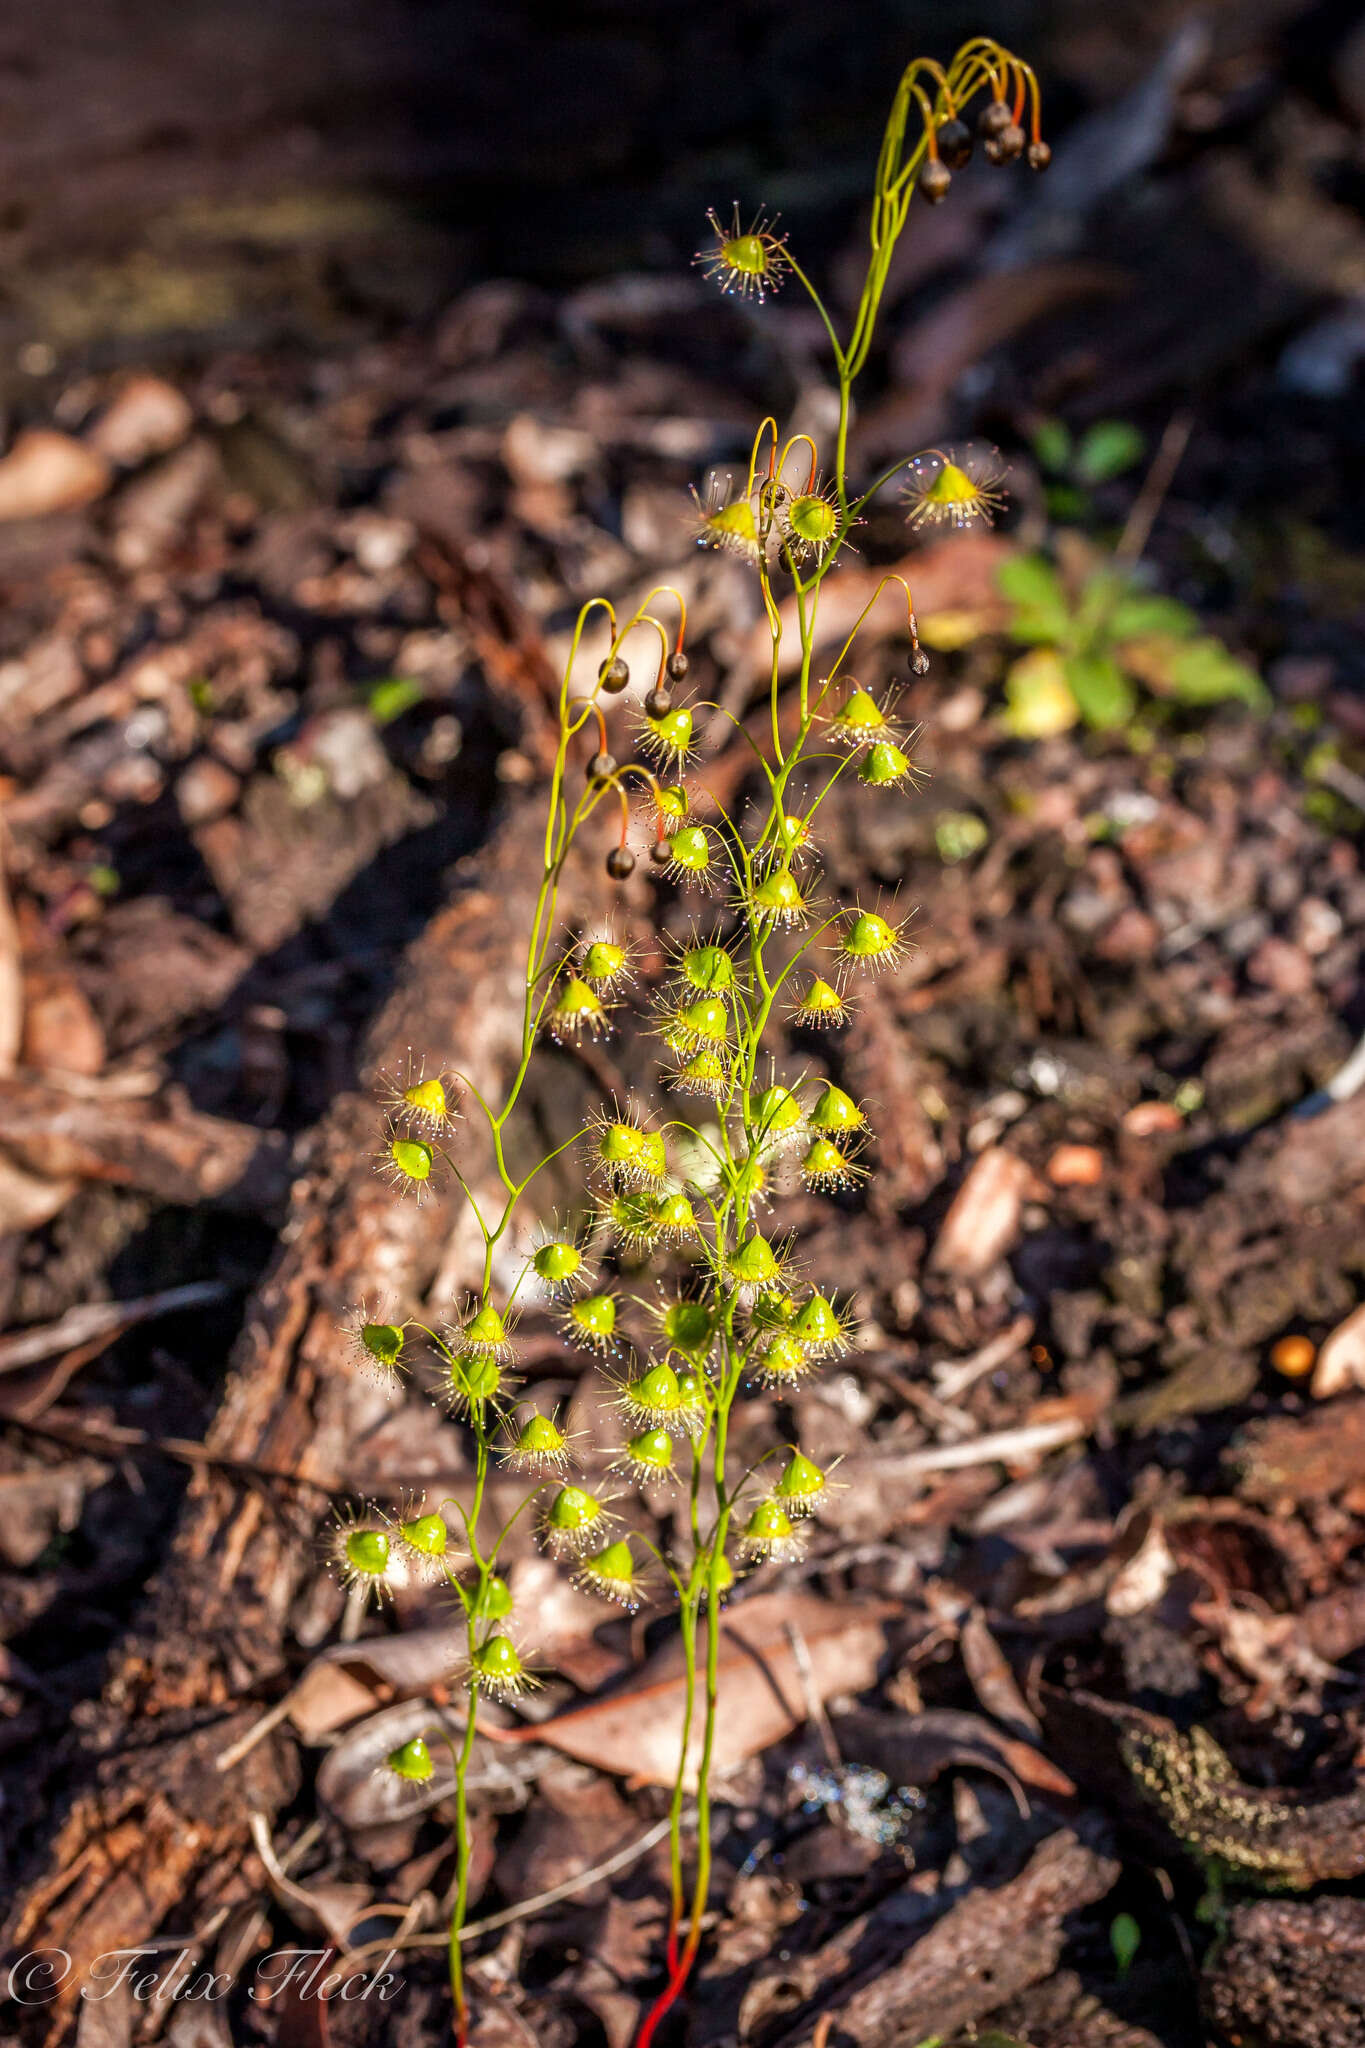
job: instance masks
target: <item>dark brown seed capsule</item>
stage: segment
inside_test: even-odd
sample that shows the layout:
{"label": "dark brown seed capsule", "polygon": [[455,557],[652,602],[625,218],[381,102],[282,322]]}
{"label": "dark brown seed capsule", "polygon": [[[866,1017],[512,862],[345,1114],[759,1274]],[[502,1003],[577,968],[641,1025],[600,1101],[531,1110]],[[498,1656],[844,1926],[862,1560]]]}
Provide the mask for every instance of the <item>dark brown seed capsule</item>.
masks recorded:
{"label": "dark brown seed capsule", "polygon": [[909,662],[911,673],[917,676],[922,676],[930,670],[930,656],[921,648],[917,647],[912,651]]}
{"label": "dark brown seed capsule", "polygon": [[652,719],[661,719],[671,711],[673,704],[672,694],[665,688],[657,686],[646,695],[643,707],[646,715]]}
{"label": "dark brown seed capsule", "polygon": [[1026,139],[1023,128],[1013,122],[1001,131],[996,139],[1003,161],[1013,161],[1023,154]]}
{"label": "dark brown seed capsule", "polygon": [[986,140],[983,144],[983,155],[991,165],[1001,165],[1007,161],[1006,155],[998,138],[993,137]]}
{"label": "dark brown seed capsule", "polygon": [[1051,146],[1045,141],[1040,139],[1029,144],[1027,151],[1027,161],[1030,168],[1038,172],[1045,171],[1050,165],[1052,158]]}
{"label": "dark brown seed capsule", "polygon": [[1012,124],[1013,117],[1007,104],[1000,100],[993,100],[982,109],[977,122],[977,131],[983,140],[994,138]]}
{"label": "dark brown seed capsule", "polygon": [[973,139],[968,125],[957,117],[950,117],[941,124],[937,131],[938,155],[951,171],[963,168],[970,159],[973,147]]}
{"label": "dark brown seed capsule", "polygon": [[920,191],[925,200],[932,204],[941,203],[946,197],[951,186],[951,173],[943,163],[931,158],[921,168],[918,181]]}
{"label": "dark brown seed capsule", "polygon": [[588,779],[595,784],[603,784],[615,773],[617,766],[616,758],[606,751],[594,755],[588,764],[587,771]]}
{"label": "dark brown seed capsule", "polygon": [[666,664],[666,673],[673,682],[680,682],[685,679],[689,668],[689,658],[683,651],[678,650],[669,655]]}
{"label": "dark brown seed capsule", "polygon": [[606,860],[606,871],[612,879],[620,881],[626,879],[634,870],[636,863],[635,856],[627,847],[617,846],[610,851]]}
{"label": "dark brown seed capsule", "polygon": [[659,866],[666,866],[672,858],[671,850],[668,840],[655,840],[651,845],[649,851],[649,857],[652,863]]}
{"label": "dark brown seed capsule", "polygon": [[623,659],[618,656],[608,662],[603,664],[599,672],[599,680],[603,691],[609,694],[618,694],[628,686],[630,678],[629,668]]}

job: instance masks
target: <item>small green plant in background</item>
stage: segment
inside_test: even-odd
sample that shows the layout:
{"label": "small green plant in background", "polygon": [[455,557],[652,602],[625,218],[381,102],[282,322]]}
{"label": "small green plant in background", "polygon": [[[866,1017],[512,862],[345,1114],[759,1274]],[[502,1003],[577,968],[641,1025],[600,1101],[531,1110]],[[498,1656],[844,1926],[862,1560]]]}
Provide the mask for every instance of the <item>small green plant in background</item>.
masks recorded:
{"label": "small green plant in background", "polygon": [[[754,575],[771,637],[771,664],[757,726],[703,696],[687,701],[686,605],[676,588],[656,587],[626,616],[601,596],[581,608],[558,694],[558,745],[549,779],[538,895],[524,944],[519,1061],[505,1088],[486,1095],[455,1065],[415,1063],[387,1079],[378,1168],[398,1193],[420,1201],[442,1186],[468,1207],[483,1260],[474,1293],[444,1327],[372,1303],[357,1309],[352,1330],[358,1360],[397,1385],[420,1363],[471,1441],[471,1497],[370,1506],[333,1532],[333,1560],[357,1604],[418,1578],[449,1587],[459,1604],[463,1729],[423,1731],[390,1754],[388,1770],[409,1783],[431,1778],[429,1736],[450,1740],[455,1774],[455,1886],[447,1940],[457,2042],[469,2037],[462,1949],[472,1855],[466,1792],[481,1701],[515,1699],[533,1684],[534,1615],[519,1612],[502,1572],[507,1531],[524,1515],[583,1589],[633,1609],[648,1575],[677,1602],[685,1680],[670,1817],[670,1888],[662,1986],[636,2038],[646,2048],[687,1984],[699,1951],[711,1887],[711,1770],[720,1708],[720,1610],[740,1573],[798,1557],[829,1478],[796,1442],[779,1439],[742,1467],[732,1451],[735,1405],[760,1390],[779,1406],[855,1340],[849,1305],[800,1269],[796,1246],[764,1213],[786,1190],[841,1191],[870,1176],[868,1108],[816,1069],[779,1074],[783,1023],[830,1031],[848,1020],[860,978],[896,968],[907,952],[907,917],[819,892],[820,811],[835,785],[857,783],[872,802],[902,802],[916,775],[895,693],[866,688],[849,668],[863,625],[883,593],[897,606],[914,677],[926,673],[909,585],[899,573],[882,577],[829,666],[815,664],[822,587],[874,495],[901,477],[911,530],[989,523],[1004,473],[993,451],[939,449],[907,457],[865,487],[850,480],[847,456],[853,385],[867,358],[892,257],[914,202],[941,203],[978,142],[988,163],[1047,166],[1034,73],[991,39],[973,38],[947,67],[917,59],[900,78],[878,158],[863,295],[844,336],[772,220],[711,217],[712,238],[697,258],[723,290],[758,303],[793,277],[812,299],[832,349],[840,409],[825,469],[813,439],[760,423],[743,476],[710,479],[697,499],[696,539],[740,559]],[[522,1094],[540,1046],[590,1043],[642,1006],[655,1044],[659,1082],[636,1099],[610,1102],[526,1172],[510,1164],[539,1127]],[[589,1475],[565,1422],[519,1392],[517,1322],[528,1297],[552,1305],[564,1337],[608,1374],[613,1429],[607,1478]],[[564,895],[573,846],[607,823],[606,873],[623,882],[637,870],[700,896],[707,919],[636,950],[617,928],[583,929]],[[700,732],[727,722],[749,749],[760,801],[733,817],[694,773]],[[665,1552],[629,1523],[629,1495],[680,1487],[685,1539]],[[538,1201],[541,1171],[562,1154],[577,1160],[577,1199],[568,1218],[547,1217]],[[509,1521],[499,1523],[490,1481],[500,1468],[528,1475],[528,1489]],[[952,857],[965,858],[982,828],[965,814],[946,830]],[[401,707],[407,686],[398,678],[370,693],[377,721]],[[689,1787],[696,1803],[696,1857],[685,1868],[682,1825]],[[652,1264],[663,1285],[653,1300],[620,1286]],[[482,1132],[483,1168],[471,1166],[458,1141],[471,1126]]]}
{"label": "small green plant in background", "polygon": [[998,572],[998,586],[1009,607],[1006,630],[1010,638],[1030,650],[1012,663],[1006,675],[1003,724],[1016,738],[1039,739],[1063,732],[1080,722],[1100,732],[1129,726],[1144,699],[1198,709],[1234,699],[1261,710],[1269,700],[1260,678],[1216,637],[1203,631],[1197,615],[1180,602],[1144,589],[1109,557],[1072,536],[1055,563],[1040,554],[1006,560]]}
{"label": "small green plant in background", "polygon": [[1114,1916],[1110,1929],[1110,1943],[1118,1977],[1121,1982],[1128,1976],[1141,1944],[1141,1929],[1136,1919],[1130,1913],[1122,1912]]}
{"label": "small green plant in background", "polygon": [[1141,460],[1146,448],[1145,437],[1130,421],[1105,420],[1094,423],[1077,439],[1061,419],[1049,418],[1040,422],[1032,435],[1032,450],[1043,477],[1045,506],[1052,521],[1085,524],[1093,518],[1092,490],[1127,473]]}

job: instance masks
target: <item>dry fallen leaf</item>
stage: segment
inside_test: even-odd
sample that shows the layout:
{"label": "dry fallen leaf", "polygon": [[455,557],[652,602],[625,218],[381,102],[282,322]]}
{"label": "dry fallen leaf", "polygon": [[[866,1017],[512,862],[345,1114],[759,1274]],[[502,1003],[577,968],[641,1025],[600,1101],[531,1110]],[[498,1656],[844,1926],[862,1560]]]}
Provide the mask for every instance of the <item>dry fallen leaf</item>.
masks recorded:
{"label": "dry fallen leaf", "polygon": [[0,521],[39,517],[57,511],[82,506],[103,495],[110,483],[110,467],[99,453],[68,435],[52,429],[32,428],[20,433],[0,463]]}
{"label": "dry fallen leaf", "polygon": [[1365,1387],[1365,1302],[1329,1333],[1320,1348],[1311,1383],[1311,1393],[1315,1398],[1324,1399],[1353,1388]]}
{"label": "dry fallen leaf", "polygon": [[[454,1789],[454,1772],[450,1749],[439,1731],[445,1727],[457,1743],[463,1732],[461,1713],[439,1711],[424,1699],[411,1699],[383,1709],[349,1731],[325,1756],[317,1774],[318,1796],[347,1828],[358,1829],[390,1824],[424,1813]],[[536,1775],[540,1763],[535,1754],[503,1746],[522,1731],[496,1731],[504,1741],[477,1739],[466,1787],[470,1793],[495,1792],[515,1805],[518,1788]],[[419,1734],[427,1738],[433,1765],[431,1778],[421,1782],[406,1780],[383,1768],[387,1755]],[[481,1731],[492,1723],[485,1709],[478,1718]],[[538,1731],[528,1728],[526,1735],[533,1739]]]}
{"label": "dry fallen leaf", "polygon": [[450,1675],[458,1659],[460,1645],[455,1626],[412,1628],[402,1632],[329,1647],[314,1658],[289,1695],[289,1718],[305,1742],[314,1742],[385,1701],[425,1693]]}
{"label": "dry fallen leaf", "polygon": [[950,1206],[930,1256],[931,1267],[959,1278],[979,1277],[1009,1250],[1017,1237],[1022,1205],[1034,1178],[1026,1163],[1003,1147],[993,1145],[979,1155]]}
{"label": "dry fallen leaf", "polygon": [[177,388],[150,374],[134,375],[119,391],[88,433],[91,447],[114,464],[130,468],[151,456],[164,453],[181,443],[193,424],[194,414],[188,401]]}
{"label": "dry fallen leaf", "polygon": [[1028,1809],[1021,1785],[1062,1798],[1075,1794],[1074,1782],[1033,1744],[1003,1734],[981,1715],[954,1709],[930,1709],[908,1716],[868,1710],[839,1718],[835,1728],[845,1757],[883,1770],[893,1783],[923,1786],[953,1767],[982,1769],[1002,1779],[1011,1789],[1022,1812]]}
{"label": "dry fallen leaf", "polygon": [[87,997],[69,975],[59,970],[33,968],[24,976],[24,1020],[21,1058],[27,1067],[91,1076],[101,1073],[105,1062],[105,1040],[102,1028]]}
{"label": "dry fallen leaf", "polygon": [[[885,1645],[887,1624],[903,1610],[889,1601],[838,1606],[807,1593],[777,1591],[738,1604],[723,1617],[719,1653],[719,1704],[713,1770],[721,1778],[793,1731],[808,1718],[808,1690],[822,1702],[841,1694],[856,1694],[873,1684]],[[648,1660],[632,1685],[541,1723],[505,1734],[497,1740],[544,1743],[597,1768],[623,1775],[637,1783],[672,1785],[678,1760],[683,1692],[682,1650],[676,1640]],[[694,1766],[703,1724],[703,1704],[699,1697],[691,1728],[689,1755]],[[794,1628],[806,1651],[804,1661],[791,1639]]]}

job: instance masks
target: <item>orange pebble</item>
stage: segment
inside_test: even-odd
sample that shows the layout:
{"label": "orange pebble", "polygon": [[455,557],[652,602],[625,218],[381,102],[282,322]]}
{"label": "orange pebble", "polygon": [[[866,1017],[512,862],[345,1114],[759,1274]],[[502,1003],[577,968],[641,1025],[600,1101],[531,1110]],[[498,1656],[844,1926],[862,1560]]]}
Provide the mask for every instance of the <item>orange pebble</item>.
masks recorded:
{"label": "orange pebble", "polygon": [[1104,1174],[1104,1161],[1101,1153],[1096,1147],[1075,1143],[1058,1145],[1049,1159],[1046,1170],[1048,1179],[1056,1186],[1092,1186],[1099,1183]]}
{"label": "orange pebble", "polygon": [[1132,1135],[1142,1137],[1182,1130],[1185,1121],[1174,1105],[1158,1100],[1147,1100],[1134,1105],[1123,1117],[1123,1128]]}
{"label": "orange pebble", "polygon": [[1307,1376],[1312,1370],[1316,1360],[1316,1346],[1304,1335],[1287,1335],[1276,1342],[1270,1353],[1270,1361],[1275,1370],[1287,1378],[1296,1379]]}

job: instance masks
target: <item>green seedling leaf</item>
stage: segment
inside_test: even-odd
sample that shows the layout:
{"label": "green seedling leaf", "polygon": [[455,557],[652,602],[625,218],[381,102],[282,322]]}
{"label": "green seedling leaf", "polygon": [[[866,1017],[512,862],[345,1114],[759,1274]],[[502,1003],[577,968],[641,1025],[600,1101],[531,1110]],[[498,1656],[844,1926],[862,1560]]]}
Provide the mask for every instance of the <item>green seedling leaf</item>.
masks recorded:
{"label": "green seedling leaf", "polygon": [[1002,564],[997,577],[999,590],[1015,609],[1008,628],[1012,638],[1025,643],[1042,644],[1064,642],[1071,631],[1071,615],[1061,583],[1053,566],[1040,556],[1019,556]]}
{"label": "green seedling leaf", "polygon": [[1087,493],[1074,484],[1063,482],[1047,482],[1044,493],[1045,508],[1051,520],[1057,523],[1081,523],[1088,517],[1091,509],[1091,501]]}
{"label": "green seedling leaf", "polygon": [[375,683],[368,692],[368,709],[377,726],[385,727],[424,699],[425,692],[421,683],[409,677],[390,677]]}
{"label": "green seedling leaf", "polygon": [[1107,655],[1074,655],[1066,658],[1063,663],[1065,679],[1086,723],[1096,730],[1113,730],[1131,720],[1136,707],[1136,695],[1132,684],[1114,659]]}
{"label": "green seedling leaf", "polygon": [[1054,647],[1039,647],[1015,660],[1005,678],[1006,706],[1001,720],[1006,730],[1018,739],[1043,739],[1065,732],[1075,725],[1081,712],[1068,681],[1063,660]]}
{"label": "green seedling leaf", "polygon": [[1092,485],[1109,481],[1130,469],[1141,459],[1146,445],[1144,435],[1130,423],[1122,421],[1102,421],[1094,424],[1083,436],[1075,455],[1074,474],[1083,483]]}
{"label": "green seedling leaf", "polygon": [[976,854],[989,842],[989,829],[984,820],[974,813],[961,811],[948,811],[940,814],[935,824],[935,844],[941,860],[946,864],[955,864]]}
{"label": "green seedling leaf", "polygon": [[1060,419],[1044,419],[1036,428],[1032,441],[1033,453],[1042,469],[1054,472],[1064,472],[1071,458],[1073,443],[1069,428]]}
{"label": "green seedling leaf", "polygon": [[1119,1913],[1113,1919],[1110,1929],[1110,1943],[1120,1981],[1126,1978],[1141,1944],[1141,1930],[1134,1917],[1127,1913]]}
{"label": "green seedling leaf", "polygon": [[1234,657],[1220,640],[1213,636],[1201,636],[1180,647],[1172,663],[1171,686],[1173,695],[1184,704],[1199,705],[1232,699],[1241,701],[1255,708],[1264,708],[1269,700],[1265,687],[1254,671]]}
{"label": "green seedling leaf", "polygon": [[1175,600],[1162,596],[1133,591],[1119,599],[1109,617],[1107,630],[1115,641],[1158,634],[1172,638],[1188,638],[1199,631],[1199,619],[1192,610]]}

